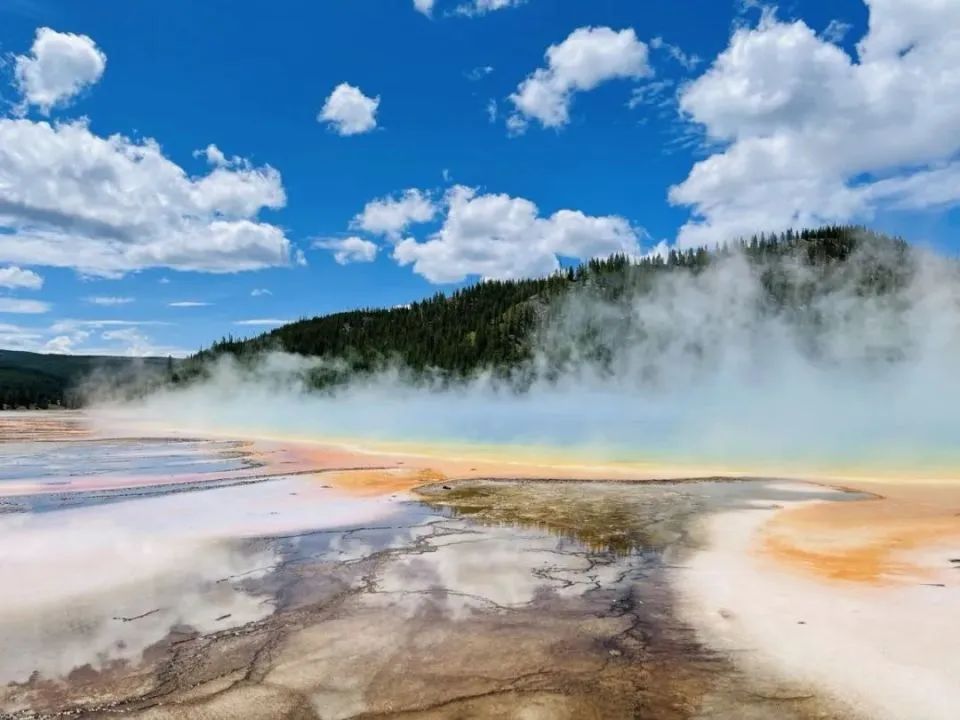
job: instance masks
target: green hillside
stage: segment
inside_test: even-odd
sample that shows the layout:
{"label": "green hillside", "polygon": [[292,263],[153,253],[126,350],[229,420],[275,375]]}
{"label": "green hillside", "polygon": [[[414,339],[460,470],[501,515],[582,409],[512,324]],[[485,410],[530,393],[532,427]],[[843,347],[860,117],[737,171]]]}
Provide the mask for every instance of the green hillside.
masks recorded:
{"label": "green hillside", "polygon": [[102,379],[110,385],[134,382],[144,376],[168,376],[175,362],[167,358],[138,358],[44,354],[0,349],[0,407],[7,409],[26,407],[76,406],[84,401],[82,390],[84,383]]}
{"label": "green hillside", "polygon": [[[910,247],[902,240],[880,235],[860,227],[828,227],[819,229],[758,236],[713,251],[702,248],[637,260],[616,256],[565,270],[547,278],[481,282],[446,295],[440,294],[408,306],[389,309],[363,309],[300,320],[251,339],[225,338],[186,362],[179,379],[187,379],[203,371],[209,361],[225,353],[242,359],[255,357],[269,349],[341,361],[339,370],[318,371],[313,383],[322,386],[355,374],[374,371],[392,362],[415,371],[435,370],[452,377],[463,376],[482,368],[508,374],[530,357],[537,332],[571,293],[584,293],[612,301],[625,296],[634,298],[649,290],[656,278],[669,273],[699,273],[719,258],[740,250],[759,271],[770,307],[794,306],[799,309],[838,272],[847,268],[859,246],[870,245],[882,251],[880,260],[857,257],[857,280],[863,292],[887,292],[903,285],[911,270]],[[816,282],[799,286],[784,269],[787,262],[815,269]]]}

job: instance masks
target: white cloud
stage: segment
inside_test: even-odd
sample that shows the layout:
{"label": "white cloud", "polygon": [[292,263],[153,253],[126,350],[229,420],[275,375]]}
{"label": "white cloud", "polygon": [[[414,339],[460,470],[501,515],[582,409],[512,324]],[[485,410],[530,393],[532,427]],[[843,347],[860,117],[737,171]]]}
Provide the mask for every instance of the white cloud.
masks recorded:
{"label": "white cloud", "polygon": [[163,349],[154,345],[151,339],[137,327],[126,328],[104,331],[101,335],[102,339],[109,342],[120,343],[123,347],[123,353],[127,355],[141,357],[153,355],[164,354]]}
{"label": "white cloud", "polygon": [[85,333],[83,337],[74,337],[63,335],[52,338],[45,343],[42,348],[42,352],[57,354],[73,354],[76,344],[85,340],[89,337],[89,333]]}
{"label": "white cloud", "polygon": [[867,0],[870,13],[869,31],[860,41],[856,58],[819,36],[802,21],[782,22],[767,11],[756,28],[740,28],[709,70],[681,91],[680,107],[692,121],[701,125],[710,141],[722,144],[722,149],[695,165],[686,180],[670,190],[671,202],[691,207],[694,217],[682,228],[677,242],[685,246],[713,243],[761,230],[869,219],[881,204],[916,209],[960,201],[960,184],[940,184],[957,177],[960,141],[960,4],[951,0]]}
{"label": "white cloud", "polygon": [[187,350],[174,346],[158,344],[144,331],[144,327],[167,326],[168,322],[150,320],[91,320],[61,319],[45,328],[31,328],[36,337],[24,340],[19,348],[39,352],[50,352],[62,354],[113,355],[130,356],[160,356],[171,355],[180,357],[189,354]]}
{"label": "white cloud", "polygon": [[375,243],[356,236],[352,236],[344,238],[334,238],[314,241],[313,247],[333,251],[334,260],[341,265],[353,263],[365,263],[374,261],[378,252],[378,247]]}
{"label": "white cloud", "polygon": [[469,0],[469,2],[463,2],[455,9],[455,13],[470,17],[482,15],[491,12],[517,6],[523,3],[526,0]]}
{"label": "white cloud", "polygon": [[238,159],[230,160],[226,156],[215,144],[209,144],[205,149],[193,151],[194,157],[203,157],[211,165],[215,167],[228,167],[235,161],[239,161]]}
{"label": "white cloud", "polygon": [[168,307],[179,308],[188,308],[207,307],[212,304],[208,302],[198,301],[177,301],[175,302],[168,303]]}
{"label": "white cloud", "polygon": [[22,96],[23,110],[29,105],[35,106],[44,114],[49,114],[54,107],[65,105],[85,89],[99,80],[106,66],[106,57],[89,36],[57,32],[47,27],[42,27],[37,30],[30,54],[15,56],[14,72],[17,86]]}
{"label": "white cloud", "polygon": [[[618,32],[608,27],[584,27],[573,31],[561,44],[550,46],[546,52],[547,67],[538,69],[521,83],[510,99],[518,112],[513,116],[523,120],[530,118],[536,119],[545,127],[559,127],[568,123],[570,107],[574,93],[588,91],[610,80],[621,78],[642,78],[650,75],[647,45],[638,40],[634,30],[629,28]],[[515,120],[510,130],[517,132],[522,126]]]}
{"label": "white cloud", "polygon": [[[74,328],[68,333],[54,331],[52,327],[30,327],[4,323],[0,323],[0,347],[7,349],[41,353],[72,354],[83,353],[81,347],[92,335],[91,331]],[[108,354],[102,353],[90,352],[87,354]]]}
{"label": "white cloud", "polygon": [[837,44],[843,41],[843,40],[852,29],[852,25],[834,18],[830,22],[823,32],[823,37],[826,41]]}
{"label": "white cloud", "polygon": [[521,135],[526,132],[529,124],[526,118],[518,113],[514,113],[507,117],[506,122],[506,128],[510,137],[516,137]]}
{"label": "white cloud", "polygon": [[634,255],[639,253],[638,234],[625,218],[614,216],[592,217],[579,211],[561,210],[548,217],[541,217],[537,206],[528,200],[503,194],[478,194],[475,189],[456,185],[446,195],[446,217],[440,230],[422,243],[408,237],[396,245],[393,256],[400,265],[413,265],[414,271],[435,283],[457,282],[474,275],[486,278],[515,278],[548,274],[560,267],[559,257],[582,259],[622,252]]}
{"label": "white cloud", "polygon": [[675,105],[675,82],[670,79],[652,80],[633,89],[631,97],[627,104],[630,109],[635,109],[643,105],[650,105],[661,108],[671,107]]}
{"label": "white cloud", "polygon": [[37,350],[42,344],[44,337],[42,331],[34,328],[26,327],[5,323],[0,323],[0,347],[6,349],[32,351]]}
{"label": "white cloud", "polygon": [[269,289],[265,288],[256,288],[251,291],[251,296],[254,297],[270,296],[272,293]]}
{"label": "white cloud", "polygon": [[398,196],[390,196],[373,200],[367,203],[362,212],[351,221],[351,227],[378,235],[383,235],[395,239],[411,225],[428,222],[436,216],[437,208],[429,194],[416,189],[408,189]]}
{"label": "white cloud", "polygon": [[429,17],[432,13],[435,4],[435,0],[413,0],[413,5],[415,10]]}
{"label": "white cloud", "polygon": [[[457,15],[469,17],[475,17],[495,11],[517,6],[521,4],[526,0],[466,0],[458,5],[451,11],[453,15]],[[436,0],[413,0],[414,9],[428,17],[432,16],[437,4]]]}
{"label": "white cloud", "polygon": [[87,302],[97,305],[104,306],[115,306],[133,303],[135,299],[131,297],[113,296],[94,296],[86,298]]}
{"label": "white cloud", "polygon": [[50,325],[28,326],[0,322],[0,347],[42,353],[135,356],[164,356],[171,355],[179,357],[189,354],[187,349],[156,342],[144,328],[167,324],[159,321],[73,320],[60,320]]}
{"label": "white cloud", "polygon": [[20,337],[3,338],[0,332],[0,339],[6,346],[29,351],[68,354],[137,356],[149,355],[162,356],[168,355],[183,356],[190,354],[186,349],[155,343],[142,328],[170,325],[166,322],[150,320],[91,320],[61,319],[46,327],[22,328]]}
{"label": "white cloud", "polygon": [[261,319],[251,319],[236,321],[232,324],[239,326],[267,327],[284,325],[289,323],[292,321],[286,319],[266,318]]}
{"label": "white cloud", "polygon": [[34,300],[0,297],[0,313],[15,314],[42,314],[47,312],[51,309],[49,303]]}
{"label": "white cloud", "polygon": [[341,136],[349,136],[368,132],[377,127],[376,115],[380,102],[380,97],[368,97],[358,88],[347,83],[341,83],[333,91],[326,101],[317,119],[321,122],[325,122]]}
{"label": "white cloud", "polygon": [[0,203],[0,261],[73,268],[90,275],[117,276],[140,268],[159,267],[212,272],[232,272],[289,264],[291,246],[280,227],[257,220],[260,210],[282,208],[286,201],[280,174],[270,166],[254,167],[241,160],[236,168],[217,167],[204,176],[192,177],[165,156],[154,139],[136,141],[120,135],[101,137],[92,133],[84,121],[55,124],[18,119],[0,119],[0,187],[5,188]]}
{"label": "white cloud", "polygon": [[44,282],[43,278],[35,272],[14,266],[0,268],[0,287],[11,289],[23,289],[36,290],[41,288]]}
{"label": "white cloud", "polygon": [[702,63],[702,59],[697,55],[692,53],[688,53],[678,46],[669,43],[660,37],[654,37],[649,44],[650,48],[663,51],[686,70],[694,70],[698,65]]}
{"label": "white cloud", "polygon": [[883,203],[892,209],[901,210],[922,210],[953,205],[960,199],[960,163],[953,162],[940,167],[917,171],[911,174],[904,174],[879,180],[863,188],[862,197],[865,202],[872,205]]}
{"label": "white cloud", "polygon": [[156,342],[143,328],[151,326],[162,326],[168,324],[160,321],[78,320],[59,320],[48,327],[16,328],[7,337],[0,325],[0,342],[6,346],[29,351],[64,354],[107,355],[135,357],[146,356],[169,356],[182,357],[191,353],[187,349]]}
{"label": "white cloud", "polygon": [[465,73],[465,76],[472,81],[479,81],[494,72],[494,67],[489,65],[485,66],[478,66]]}

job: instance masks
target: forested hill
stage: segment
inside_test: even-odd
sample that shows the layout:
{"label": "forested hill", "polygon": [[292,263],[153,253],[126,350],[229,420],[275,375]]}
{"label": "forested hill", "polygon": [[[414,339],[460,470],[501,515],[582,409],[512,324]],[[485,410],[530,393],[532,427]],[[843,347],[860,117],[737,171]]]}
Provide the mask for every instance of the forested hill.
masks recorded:
{"label": "forested hill", "polygon": [[[346,361],[347,373],[371,371],[395,361],[416,371],[430,368],[454,375],[469,373],[479,368],[510,369],[530,357],[533,333],[558,299],[579,288],[613,300],[622,295],[641,293],[664,273],[698,273],[723,256],[742,251],[749,262],[761,268],[763,285],[772,304],[803,302],[803,293],[816,290],[791,286],[786,274],[778,271],[787,260],[821,270],[823,274],[851,262],[866,262],[855,250],[867,244],[883,250],[884,261],[859,270],[864,292],[885,292],[903,283],[910,266],[909,246],[902,240],[880,235],[860,227],[829,227],[777,235],[761,235],[712,251],[703,248],[637,260],[616,256],[563,271],[547,278],[481,282],[448,295],[440,294],[405,307],[389,309],[364,309],[301,320],[248,340],[225,338],[186,362],[182,379],[202,370],[209,360],[225,353],[248,359],[268,349]],[[336,379],[316,377],[317,385]]]}
{"label": "forested hill", "polygon": [[0,409],[70,407],[80,405],[84,399],[79,391],[86,381],[101,378],[112,385],[128,382],[140,382],[144,376],[165,377],[172,375],[175,361],[169,358],[138,358],[44,354],[0,349]]}
{"label": "forested hill", "polygon": [[[182,383],[202,376],[212,360],[227,353],[242,360],[256,358],[264,351],[276,350],[339,361],[329,370],[317,371],[311,379],[318,387],[397,363],[415,372],[431,369],[453,378],[486,368],[509,373],[531,357],[537,331],[562,311],[563,300],[581,292],[614,303],[620,298],[636,299],[672,272],[696,275],[725,257],[740,252],[759,273],[767,307],[802,309],[836,277],[855,278],[855,292],[881,294],[904,287],[913,274],[913,253],[905,241],[878,234],[861,227],[831,227],[776,235],[762,235],[711,251],[703,248],[637,260],[619,256],[589,262],[545,278],[480,282],[447,295],[440,293],[402,308],[364,309],[301,320],[248,340],[225,338],[187,360],[56,355],[0,350],[0,408],[77,406],[86,400],[83,389],[91,379],[126,394],[146,392],[167,382]],[[788,266],[810,268],[807,281],[798,282],[796,272],[786,272]],[[591,327],[581,327],[576,341],[590,344]],[[878,252],[857,252],[865,248]]]}

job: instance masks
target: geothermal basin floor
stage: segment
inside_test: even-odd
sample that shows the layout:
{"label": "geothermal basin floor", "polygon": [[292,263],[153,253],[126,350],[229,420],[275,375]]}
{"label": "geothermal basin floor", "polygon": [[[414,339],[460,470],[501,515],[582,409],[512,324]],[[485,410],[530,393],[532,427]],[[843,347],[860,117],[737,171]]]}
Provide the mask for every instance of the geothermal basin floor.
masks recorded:
{"label": "geothermal basin floor", "polygon": [[[0,447],[3,455],[0,574],[0,717],[263,718],[949,718],[958,706],[953,627],[942,624],[957,608],[951,525],[902,548],[889,539],[910,534],[889,525],[871,577],[832,577],[828,570],[850,567],[850,547],[877,544],[876,536],[852,536],[861,507],[881,508],[874,496],[801,483],[766,480],[628,483],[447,478],[441,469],[396,463],[358,469],[344,453],[313,469],[299,453],[243,441],[87,437],[72,427],[61,437],[46,419],[39,439],[20,426]],[[825,512],[847,535],[832,536],[816,524]]]}

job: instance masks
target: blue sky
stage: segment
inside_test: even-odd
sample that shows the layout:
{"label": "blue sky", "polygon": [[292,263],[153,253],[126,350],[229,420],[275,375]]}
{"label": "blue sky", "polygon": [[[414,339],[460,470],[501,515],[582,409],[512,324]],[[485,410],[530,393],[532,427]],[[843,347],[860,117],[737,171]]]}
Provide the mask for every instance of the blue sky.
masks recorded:
{"label": "blue sky", "polygon": [[517,277],[615,251],[642,254],[672,245],[710,244],[745,232],[827,222],[864,222],[953,253],[960,186],[959,4],[948,0],[919,0],[909,8],[893,0],[798,0],[778,6],[721,0],[325,0],[321,2],[248,2],[5,0],[0,3],[0,51],[3,55],[0,128],[0,347],[50,351],[184,354],[227,333],[246,336],[269,328],[271,322],[359,307],[397,305],[483,277]]}

